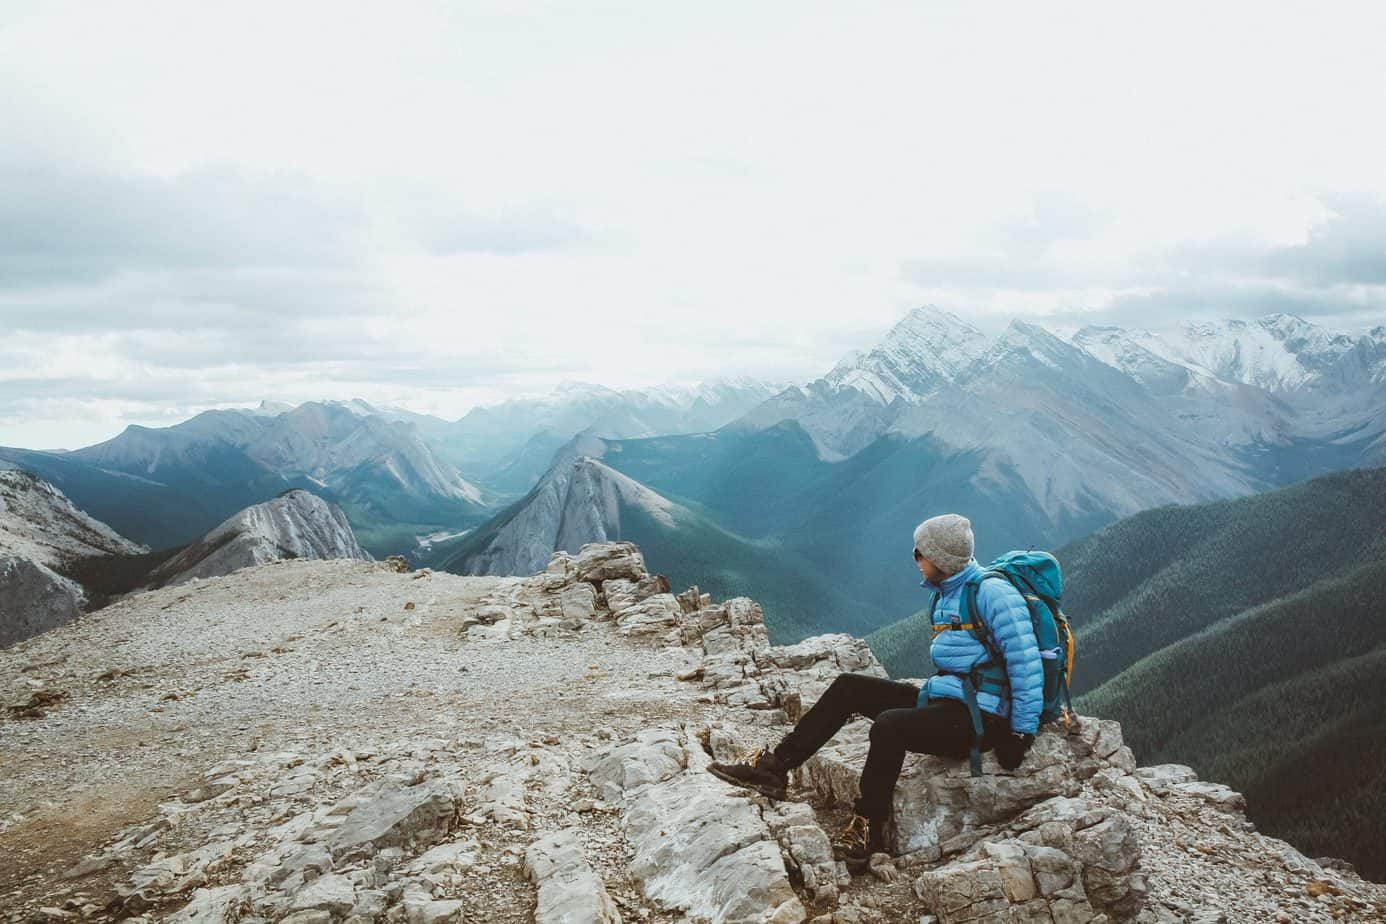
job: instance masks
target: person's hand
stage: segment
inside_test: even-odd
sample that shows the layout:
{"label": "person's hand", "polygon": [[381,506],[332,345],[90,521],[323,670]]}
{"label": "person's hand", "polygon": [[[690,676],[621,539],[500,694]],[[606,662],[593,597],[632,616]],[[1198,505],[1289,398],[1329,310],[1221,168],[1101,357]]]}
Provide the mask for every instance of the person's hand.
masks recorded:
{"label": "person's hand", "polygon": [[995,746],[996,755],[1001,766],[1008,771],[1015,770],[1020,766],[1033,743],[1035,738],[1034,734],[1021,734],[1013,731],[1000,737]]}

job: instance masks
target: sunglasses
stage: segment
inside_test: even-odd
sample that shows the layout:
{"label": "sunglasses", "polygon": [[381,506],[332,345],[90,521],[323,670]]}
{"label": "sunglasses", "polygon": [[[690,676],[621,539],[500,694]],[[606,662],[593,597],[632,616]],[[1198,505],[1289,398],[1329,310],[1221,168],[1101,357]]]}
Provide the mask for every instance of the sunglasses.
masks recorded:
{"label": "sunglasses", "polygon": [[916,561],[922,560],[923,557],[920,551],[916,547],[913,552],[913,556]]}

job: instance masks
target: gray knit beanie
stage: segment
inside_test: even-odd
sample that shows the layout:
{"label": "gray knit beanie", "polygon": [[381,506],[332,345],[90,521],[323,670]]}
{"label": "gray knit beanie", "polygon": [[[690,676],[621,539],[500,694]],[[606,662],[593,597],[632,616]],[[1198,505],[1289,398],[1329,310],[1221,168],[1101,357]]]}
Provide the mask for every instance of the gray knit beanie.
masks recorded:
{"label": "gray knit beanie", "polygon": [[970,522],[967,518],[956,514],[944,514],[927,519],[918,525],[914,532],[914,548],[943,572],[950,575],[962,570],[972,558],[974,551],[974,538]]}

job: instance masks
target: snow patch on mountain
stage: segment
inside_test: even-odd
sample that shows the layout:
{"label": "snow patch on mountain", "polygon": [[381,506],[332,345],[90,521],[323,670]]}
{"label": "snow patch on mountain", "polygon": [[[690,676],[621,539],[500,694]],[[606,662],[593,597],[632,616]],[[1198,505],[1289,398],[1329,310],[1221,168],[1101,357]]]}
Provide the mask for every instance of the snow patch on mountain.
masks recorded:
{"label": "snow patch on mountain", "polygon": [[950,313],[931,306],[914,309],[891,329],[881,343],[869,351],[855,351],[842,360],[823,379],[833,389],[855,388],[884,405],[896,400],[917,401],[945,383],[956,380],[984,356],[991,344],[989,338],[974,326]]}
{"label": "snow patch on mountain", "polygon": [[1254,320],[1238,320],[1187,322],[1152,339],[1151,348],[1167,359],[1194,365],[1225,381],[1250,385],[1271,392],[1290,392],[1324,383],[1329,377],[1331,368],[1354,348],[1356,341],[1351,336],[1331,331],[1291,315],[1273,314]]}
{"label": "snow patch on mountain", "polygon": [[292,410],[294,405],[286,402],[263,399],[256,408],[251,410],[250,413],[260,416],[277,416]]}

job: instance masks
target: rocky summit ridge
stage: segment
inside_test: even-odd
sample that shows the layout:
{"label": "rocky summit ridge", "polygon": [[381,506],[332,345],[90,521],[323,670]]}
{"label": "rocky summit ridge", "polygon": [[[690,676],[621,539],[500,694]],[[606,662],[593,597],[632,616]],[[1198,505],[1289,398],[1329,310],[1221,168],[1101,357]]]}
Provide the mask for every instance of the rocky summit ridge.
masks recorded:
{"label": "rocky summit ridge", "polygon": [[86,590],[59,570],[81,558],[104,555],[132,555],[147,551],[80,509],[62,491],[28,471],[0,467],[0,647],[78,618],[88,600]]}
{"label": "rocky summit ridge", "polygon": [[228,518],[197,541],[189,544],[150,575],[153,585],[180,584],[194,577],[207,578],[224,575],[238,569],[287,558],[330,559],[368,559],[372,558],[359,544],[345,514],[340,507],[306,490],[293,489],[265,502],[248,507]]}
{"label": "rocky summit ridge", "polygon": [[842,670],[885,674],[861,639],[820,635],[791,646],[770,645],[760,606],[744,596],[716,602],[692,587],[676,595],[631,543],[611,542],[555,553],[543,572],[527,577],[462,577],[367,561],[283,561],[141,594],[0,652],[0,749],[6,764],[0,779],[0,921],[352,922],[872,922],[1378,921],[1386,912],[1386,887],[1361,880],[1344,862],[1311,858],[1254,830],[1240,795],[1179,765],[1139,766],[1116,723],[1088,716],[1074,729],[1045,726],[1021,768],[1006,773],[987,755],[982,779],[969,777],[965,763],[911,754],[896,793],[892,842],[900,856],[877,855],[868,874],[853,878],[832,858],[828,833],[846,819],[871,726],[854,722],[795,774],[789,800],[775,803],[706,774],[706,764],[776,740]]}

